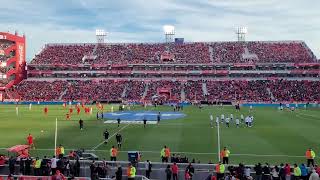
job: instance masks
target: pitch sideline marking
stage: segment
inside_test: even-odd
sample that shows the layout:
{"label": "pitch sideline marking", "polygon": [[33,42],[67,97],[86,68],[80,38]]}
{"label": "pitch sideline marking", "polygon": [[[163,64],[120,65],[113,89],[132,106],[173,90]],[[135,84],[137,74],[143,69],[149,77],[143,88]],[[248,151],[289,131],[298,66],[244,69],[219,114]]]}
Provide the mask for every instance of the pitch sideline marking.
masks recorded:
{"label": "pitch sideline marking", "polygon": [[[118,131],[111,135],[107,140],[108,140],[124,129],[130,125],[131,124],[128,124],[126,125],[118,130]],[[102,141],[101,143],[91,149],[92,151],[96,149],[102,145],[105,141]]]}
{"label": "pitch sideline marking", "polygon": [[[306,156],[289,155],[281,155],[263,154],[233,154],[231,155],[238,156],[244,156],[261,157],[281,157],[298,158],[303,158]],[[187,154],[204,155],[217,155],[217,153],[209,153],[191,152],[172,152],[170,153],[181,154]],[[147,153],[152,153],[157,154],[160,152],[158,151],[140,151],[138,152]],[[45,151],[50,151],[54,149],[36,149],[34,150]],[[97,151],[104,152],[108,150],[84,150],[87,151]],[[4,150],[8,148],[0,148],[0,150]],[[127,151],[117,151],[120,152],[129,152]],[[75,150],[73,149],[65,149],[68,150]]]}

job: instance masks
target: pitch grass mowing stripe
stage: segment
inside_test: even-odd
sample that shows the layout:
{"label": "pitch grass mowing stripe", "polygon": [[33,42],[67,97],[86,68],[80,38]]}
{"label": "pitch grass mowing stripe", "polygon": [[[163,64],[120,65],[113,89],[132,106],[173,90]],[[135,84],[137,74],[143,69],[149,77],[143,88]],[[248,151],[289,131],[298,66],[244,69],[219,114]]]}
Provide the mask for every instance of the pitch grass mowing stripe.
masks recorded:
{"label": "pitch grass mowing stripe", "polygon": [[[128,124],[126,125],[120,129],[115,133],[110,136],[107,140],[107,141],[121,131],[130,125],[131,124]],[[103,144],[104,144],[105,141],[102,141],[101,143],[91,149],[92,150],[94,150],[101,146]]]}

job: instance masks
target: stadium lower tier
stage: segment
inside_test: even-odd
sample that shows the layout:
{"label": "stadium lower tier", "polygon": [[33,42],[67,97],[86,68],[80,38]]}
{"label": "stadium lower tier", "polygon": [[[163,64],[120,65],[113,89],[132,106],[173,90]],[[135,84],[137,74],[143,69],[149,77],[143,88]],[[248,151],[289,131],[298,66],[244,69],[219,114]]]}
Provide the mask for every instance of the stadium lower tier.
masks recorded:
{"label": "stadium lower tier", "polygon": [[9,96],[13,99],[19,99],[23,101],[68,101],[72,100],[87,101],[114,101],[149,102],[153,101],[162,102],[178,102],[182,101],[195,102],[206,102],[210,103],[223,102],[314,102],[320,102],[320,81],[294,80],[265,80],[243,81],[230,80],[226,81],[177,81],[161,80],[157,81],[129,80],[64,80],[48,81],[25,80],[18,85],[13,92],[11,90]]}

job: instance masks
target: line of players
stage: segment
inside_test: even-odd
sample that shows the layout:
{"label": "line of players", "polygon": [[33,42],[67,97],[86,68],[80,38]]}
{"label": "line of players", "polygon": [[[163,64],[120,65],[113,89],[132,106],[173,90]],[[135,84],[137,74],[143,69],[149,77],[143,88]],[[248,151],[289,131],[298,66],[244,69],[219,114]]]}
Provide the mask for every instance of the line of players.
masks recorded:
{"label": "line of players", "polygon": [[[231,123],[235,123],[236,127],[239,128],[241,124],[245,124],[245,127],[250,127],[250,129],[253,125],[254,117],[251,115],[244,117],[244,116],[242,113],[240,116],[240,120],[238,117],[234,118],[233,114],[230,114],[230,116],[227,115],[226,118],[224,114],[221,114],[219,119],[219,116],[216,116],[215,124],[217,128],[220,122],[221,124],[225,123],[226,127],[229,128]],[[212,114],[210,114],[210,125],[212,129],[214,126],[214,119]]]}

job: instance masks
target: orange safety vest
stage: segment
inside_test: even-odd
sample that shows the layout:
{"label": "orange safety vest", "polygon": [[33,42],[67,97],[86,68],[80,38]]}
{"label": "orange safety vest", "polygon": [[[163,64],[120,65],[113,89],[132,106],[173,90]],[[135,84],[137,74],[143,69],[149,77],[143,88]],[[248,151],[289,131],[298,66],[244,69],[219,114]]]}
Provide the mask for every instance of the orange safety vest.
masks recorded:
{"label": "orange safety vest", "polygon": [[110,155],[112,156],[110,157],[116,157],[118,152],[116,148],[112,148],[111,151]]}
{"label": "orange safety vest", "polygon": [[220,154],[220,155],[222,158],[225,157],[229,157],[230,153],[229,150],[222,150]]}
{"label": "orange safety vest", "polygon": [[58,147],[56,149],[56,155],[60,155],[61,153],[61,149],[62,148]]}
{"label": "orange safety vest", "polygon": [[167,148],[165,150],[165,157],[170,157],[170,153],[171,155],[170,151],[170,150],[171,149]]}
{"label": "orange safety vest", "polygon": [[306,153],[306,158],[309,159],[314,159],[315,155],[315,153],[311,150],[312,151],[307,150]]}
{"label": "orange safety vest", "polygon": [[127,176],[130,177],[131,177],[131,167],[128,167],[127,172]]}

